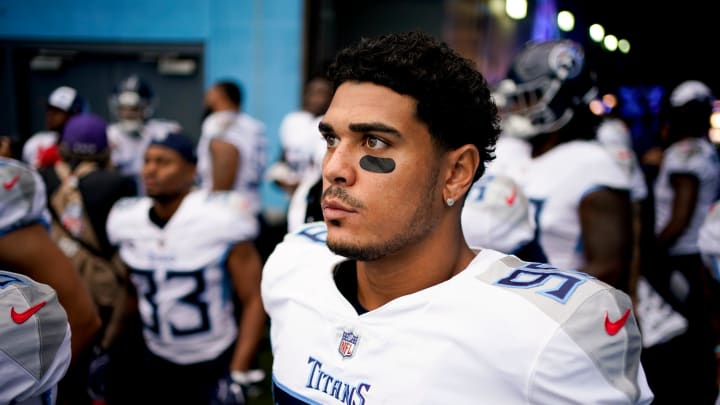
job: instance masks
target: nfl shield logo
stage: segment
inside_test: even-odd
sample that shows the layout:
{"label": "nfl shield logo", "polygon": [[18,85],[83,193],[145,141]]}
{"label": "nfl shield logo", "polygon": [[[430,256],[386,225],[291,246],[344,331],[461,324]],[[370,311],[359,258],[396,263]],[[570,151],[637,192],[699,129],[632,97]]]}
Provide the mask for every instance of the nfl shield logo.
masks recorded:
{"label": "nfl shield logo", "polygon": [[358,342],[359,336],[351,332],[343,332],[342,338],[338,348],[340,354],[344,357],[351,357]]}

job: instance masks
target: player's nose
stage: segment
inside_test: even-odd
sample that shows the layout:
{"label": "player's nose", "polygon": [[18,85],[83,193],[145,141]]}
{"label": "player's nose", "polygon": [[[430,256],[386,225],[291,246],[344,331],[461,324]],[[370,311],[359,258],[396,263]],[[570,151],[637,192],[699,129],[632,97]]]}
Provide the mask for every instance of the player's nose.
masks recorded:
{"label": "player's nose", "polygon": [[342,144],[328,149],[324,157],[322,170],[324,179],[331,184],[337,184],[350,185],[355,182],[356,169],[359,159],[350,147]]}

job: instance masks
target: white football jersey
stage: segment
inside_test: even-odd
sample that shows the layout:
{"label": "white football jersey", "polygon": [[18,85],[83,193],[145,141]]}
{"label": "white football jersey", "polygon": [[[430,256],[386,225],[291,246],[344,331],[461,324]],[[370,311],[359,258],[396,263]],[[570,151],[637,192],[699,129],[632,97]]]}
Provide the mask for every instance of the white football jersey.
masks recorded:
{"label": "white football jersey", "polygon": [[57,385],[66,372],[71,360],[70,327],[66,312],[59,302],[55,291],[49,286],[35,281],[23,275],[0,270],[0,404],[27,405],[55,405]]}
{"label": "white football jersey", "polygon": [[0,237],[18,228],[37,222],[49,226],[50,215],[46,205],[46,191],[44,182],[36,170],[19,161],[8,158],[0,157],[0,182],[2,182],[2,189],[0,193]]}
{"label": "white football jersey", "polygon": [[653,398],[640,362],[641,338],[632,309],[632,302],[626,294],[582,273],[561,271],[546,265],[525,262],[493,250],[482,250],[465,270],[445,282],[393,300],[379,308],[360,315],[336,287],[333,274],[335,267],[346,259],[330,252],[326,245],[327,228],[321,223],[314,223],[287,235],[270,256],[263,270],[262,289],[263,302],[270,317],[274,399],[277,404],[558,404],[648,404]]}
{"label": "white football jersey", "polygon": [[317,166],[318,162],[316,160],[318,144],[325,146],[326,144],[320,133],[318,127],[321,117],[317,117],[306,111],[295,111],[286,115],[280,124],[279,133],[280,142],[284,152],[286,161],[292,170],[297,174],[299,178],[302,178],[307,170],[312,170],[313,166]]}
{"label": "white football jersey", "polygon": [[124,130],[120,124],[116,122],[109,125],[107,129],[107,136],[111,151],[111,160],[113,165],[119,173],[126,175],[133,176],[137,180],[138,187],[142,187],[142,182],[140,178],[144,161],[144,154],[147,146],[153,138],[163,136],[167,134],[181,131],[182,129],[178,122],[160,119],[150,119],[145,122],[139,133],[130,133]]}
{"label": "white football jersey", "polygon": [[647,198],[648,192],[644,174],[633,149],[631,135],[630,131],[626,124],[619,118],[606,118],[600,125],[597,130],[597,139],[608,151],[615,160],[631,178],[631,199],[636,202],[641,201]]}
{"label": "white football jersey", "polygon": [[497,174],[486,174],[473,184],[467,195],[462,211],[461,220],[462,227],[466,242],[471,248],[488,248],[511,254],[534,238],[535,226],[529,207],[529,201],[514,180],[508,176]]}
{"label": "white football jersey", "polygon": [[669,254],[676,255],[695,254],[699,252],[698,247],[698,231],[711,205],[718,196],[718,187],[720,187],[720,162],[716,151],[709,141],[703,138],[694,138],[678,141],[665,150],[662,162],[654,185],[655,207],[655,230],[657,235],[667,225],[671,217],[674,194],[670,181],[670,176],[675,173],[695,175],[699,182],[697,201],[690,224],[669,250]]}
{"label": "white football jersey", "polygon": [[110,241],[119,247],[120,257],[130,270],[130,278],[136,288],[139,299],[139,308],[144,327],[144,336],[149,349],[158,356],[180,364],[194,363],[214,359],[236,340],[237,326],[233,313],[232,286],[226,263],[228,251],[236,242],[253,240],[257,235],[259,227],[246,199],[235,192],[212,192],[197,190],[187,195],[176,212],[162,229],[148,218],[153,201],[147,197],[124,198],[114,205],[108,218],[107,229]]}
{"label": "white football jersey", "polygon": [[23,145],[22,156],[23,161],[35,168],[40,167],[40,157],[44,152],[46,150],[55,146],[60,135],[55,131],[41,131],[31,136]]}
{"label": "white football jersey", "polygon": [[238,150],[240,158],[240,164],[237,170],[233,189],[245,195],[251,203],[254,211],[259,215],[261,208],[260,186],[265,168],[267,148],[265,133],[265,124],[247,114],[233,111],[221,111],[213,113],[206,118],[202,125],[202,133],[198,142],[197,151],[198,160],[197,169],[200,187],[206,189],[212,189],[212,166],[210,152],[210,142],[214,139],[219,139],[234,145]]}
{"label": "white football jersey", "polygon": [[630,180],[626,174],[599,143],[595,141],[576,140],[558,145],[540,156],[531,160],[527,171],[523,177],[514,178],[530,201],[538,231],[538,242],[547,256],[547,262],[564,269],[582,269],[586,262],[583,249],[579,209],[580,203],[587,194],[602,188],[629,190]]}
{"label": "white football jersey", "polygon": [[506,175],[516,180],[524,177],[528,172],[531,161],[531,145],[527,141],[503,132],[498,138],[495,149],[495,159],[490,162],[486,167],[486,174],[497,174]]}
{"label": "white football jersey", "polygon": [[715,279],[720,283],[720,199],[712,205],[703,222],[699,230],[698,245],[703,260]]}

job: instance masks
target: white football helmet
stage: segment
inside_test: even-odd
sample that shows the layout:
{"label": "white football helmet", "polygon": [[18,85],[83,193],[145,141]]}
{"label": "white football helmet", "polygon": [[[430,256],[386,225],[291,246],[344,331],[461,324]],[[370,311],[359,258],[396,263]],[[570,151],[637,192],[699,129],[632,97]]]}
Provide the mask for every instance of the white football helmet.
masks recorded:
{"label": "white football helmet", "polygon": [[529,139],[537,135],[555,131],[565,126],[572,118],[577,108],[581,106],[586,106],[597,96],[598,90],[592,77],[584,65],[585,60],[584,51],[581,45],[571,40],[563,39],[537,43],[528,43],[514,59],[508,78],[500,82],[493,94],[494,99],[502,116],[504,131],[514,136]]}

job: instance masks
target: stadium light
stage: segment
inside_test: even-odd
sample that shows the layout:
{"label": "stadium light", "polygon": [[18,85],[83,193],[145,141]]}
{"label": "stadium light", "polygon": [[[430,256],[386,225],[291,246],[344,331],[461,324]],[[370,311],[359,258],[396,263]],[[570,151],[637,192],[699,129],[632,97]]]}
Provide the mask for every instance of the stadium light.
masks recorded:
{"label": "stadium light", "polygon": [[573,30],[575,24],[575,20],[574,15],[569,11],[565,10],[559,12],[557,16],[557,24],[559,29],[563,31],[568,32]]}
{"label": "stadium light", "polygon": [[527,15],[527,0],[507,0],[505,6],[505,11],[508,16],[513,19],[518,20],[525,18]]}
{"label": "stadium light", "polygon": [[595,23],[597,24],[592,24],[589,28],[589,34],[591,39],[595,42],[600,43],[603,39],[605,35],[605,30],[603,26],[599,24]]}

